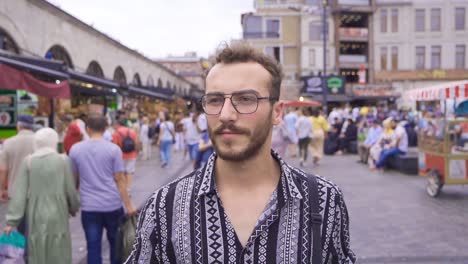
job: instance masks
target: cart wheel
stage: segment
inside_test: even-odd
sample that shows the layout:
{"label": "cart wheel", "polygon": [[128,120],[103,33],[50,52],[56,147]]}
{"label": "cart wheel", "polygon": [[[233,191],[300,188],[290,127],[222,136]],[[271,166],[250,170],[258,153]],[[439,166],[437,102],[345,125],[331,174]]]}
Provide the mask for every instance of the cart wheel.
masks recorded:
{"label": "cart wheel", "polygon": [[438,170],[431,170],[428,175],[428,181],[426,186],[426,190],[428,194],[432,197],[437,197],[440,193],[441,190],[443,186],[442,179],[440,175],[437,171]]}

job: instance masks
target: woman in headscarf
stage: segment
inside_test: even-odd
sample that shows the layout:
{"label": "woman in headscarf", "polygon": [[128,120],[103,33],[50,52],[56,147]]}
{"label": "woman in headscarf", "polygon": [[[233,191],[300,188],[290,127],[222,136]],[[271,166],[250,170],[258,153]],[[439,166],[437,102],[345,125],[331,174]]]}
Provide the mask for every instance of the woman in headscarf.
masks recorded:
{"label": "woman in headscarf", "polygon": [[382,151],[385,147],[391,145],[392,143],[394,131],[391,126],[391,124],[392,118],[390,117],[386,119],[385,119],[382,124],[383,128],[383,132],[377,142],[370,148],[368,164],[370,169],[376,169],[375,164],[379,159]]}
{"label": "woman in headscarf", "polygon": [[69,227],[69,217],[75,215],[79,208],[79,199],[72,173],[70,162],[66,156],[57,153],[58,135],[52,128],[42,128],[35,133],[34,144],[35,152],[24,159],[21,165],[15,187],[15,191],[9,205],[6,217],[7,222],[5,233],[9,234],[13,228],[17,228],[24,216],[26,224],[27,250],[28,263],[40,264],[59,263],[72,263],[71,241]]}

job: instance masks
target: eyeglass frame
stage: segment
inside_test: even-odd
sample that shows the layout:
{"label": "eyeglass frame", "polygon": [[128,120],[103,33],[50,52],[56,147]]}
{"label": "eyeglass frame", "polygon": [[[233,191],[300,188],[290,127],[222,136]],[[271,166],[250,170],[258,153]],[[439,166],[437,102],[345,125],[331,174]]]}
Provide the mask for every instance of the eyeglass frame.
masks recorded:
{"label": "eyeglass frame", "polygon": [[[251,114],[255,113],[258,109],[259,104],[259,100],[279,101],[278,97],[265,96],[263,97],[259,96],[257,92],[253,90],[248,90],[244,91],[241,91],[228,94],[220,93],[211,93],[203,95],[200,100],[204,113],[208,115],[218,115],[221,113],[226,101],[228,98],[230,102],[233,107],[236,111],[237,113],[242,114]],[[256,106],[255,110],[249,113],[242,113],[238,110],[236,106],[232,101],[232,96],[235,95],[240,95],[242,94],[251,94],[255,95],[257,99]],[[212,114],[208,113],[205,109],[204,99],[205,97],[211,95],[216,95],[221,96],[224,98],[222,106],[220,108],[219,112],[216,114]]]}

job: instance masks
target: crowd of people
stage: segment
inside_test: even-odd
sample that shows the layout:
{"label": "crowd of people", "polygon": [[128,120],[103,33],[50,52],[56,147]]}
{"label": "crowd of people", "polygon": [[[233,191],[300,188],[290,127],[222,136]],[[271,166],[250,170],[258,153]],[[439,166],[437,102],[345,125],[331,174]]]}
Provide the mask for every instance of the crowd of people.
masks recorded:
{"label": "crowd of people", "polygon": [[156,119],[150,120],[146,115],[138,119],[130,120],[125,112],[118,112],[113,121],[101,114],[92,113],[75,116],[68,114],[61,116],[60,121],[64,129],[58,132],[51,128],[38,127],[31,115],[20,115],[17,120],[17,135],[4,141],[0,154],[0,183],[0,195],[1,202],[8,203],[5,233],[9,234],[13,230],[17,230],[27,238],[27,259],[29,263],[71,263],[71,241],[68,220],[81,210],[81,221],[87,244],[87,263],[102,263],[101,249],[102,231],[106,230],[109,244],[111,263],[120,263],[115,248],[119,222],[126,215],[133,215],[137,213],[130,197],[130,192],[137,159],[146,160],[151,158],[153,144],[159,147],[161,167],[165,168],[170,165],[173,146],[179,151],[184,151],[196,169],[204,165],[213,151],[207,130],[206,117],[198,111],[187,112],[184,117],[177,113],[171,115],[166,111],[161,111]]}
{"label": "crowd of people", "polygon": [[362,162],[369,165],[371,170],[384,170],[389,158],[395,155],[402,155],[408,152],[408,146],[416,146],[417,142],[416,131],[431,129],[421,124],[427,123],[426,117],[417,119],[417,115],[409,111],[399,111],[390,109],[384,105],[380,104],[375,107],[356,107],[352,108],[348,105],[334,108],[326,117],[321,109],[313,108],[287,109],[282,122],[274,127],[272,140],[274,149],[282,156],[299,157],[301,166],[305,166],[310,151],[312,155],[313,164],[317,166],[323,155],[341,155],[345,153],[358,153]]}

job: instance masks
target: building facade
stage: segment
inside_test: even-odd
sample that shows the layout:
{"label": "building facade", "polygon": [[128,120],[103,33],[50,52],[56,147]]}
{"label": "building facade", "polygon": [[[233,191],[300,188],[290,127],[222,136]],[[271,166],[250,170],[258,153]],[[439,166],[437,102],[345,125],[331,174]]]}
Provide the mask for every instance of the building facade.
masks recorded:
{"label": "building facade", "polygon": [[[449,81],[468,79],[468,57],[467,53],[468,37],[468,27],[467,20],[468,0],[463,0],[378,0],[374,20],[375,45],[374,47],[376,55],[374,60],[377,82],[391,82],[396,89],[402,92],[409,89],[420,88]],[[414,106],[414,103],[401,98],[400,104]]]}
{"label": "building facade", "polygon": [[[381,101],[393,101],[406,89],[422,87],[444,81],[468,79],[466,45],[468,44],[467,19],[468,0],[280,0],[259,0],[255,2],[256,12],[242,15],[242,22],[244,33],[244,39],[278,59],[282,63],[286,73],[283,95],[283,99],[297,100],[300,95],[306,96],[301,89],[304,84],[300,77],[320,75],[324,70],[323,16],[323,3],[327,3],[326,68],[327,73],[341,76],[345,79],[346,87],[345,96],[330,96],[329,101],[349,101],[355,104],[377,103]],[[318,93],[311,97],[320,101],[322,96]],[[401,98],[397,100],[400,105],[408,104]]]}
{"label": "building facade", "polygon": [[64,61],[67,66],[75,71],[123,83],[135,85],[140,87],[162,85],[161,87],[173,89],[180,95],[188,94],[192,84],[172,71],[136,51],[129,48],[112,38],[44,0],[5,0],[0,2],[0,48],[16,54]]}

